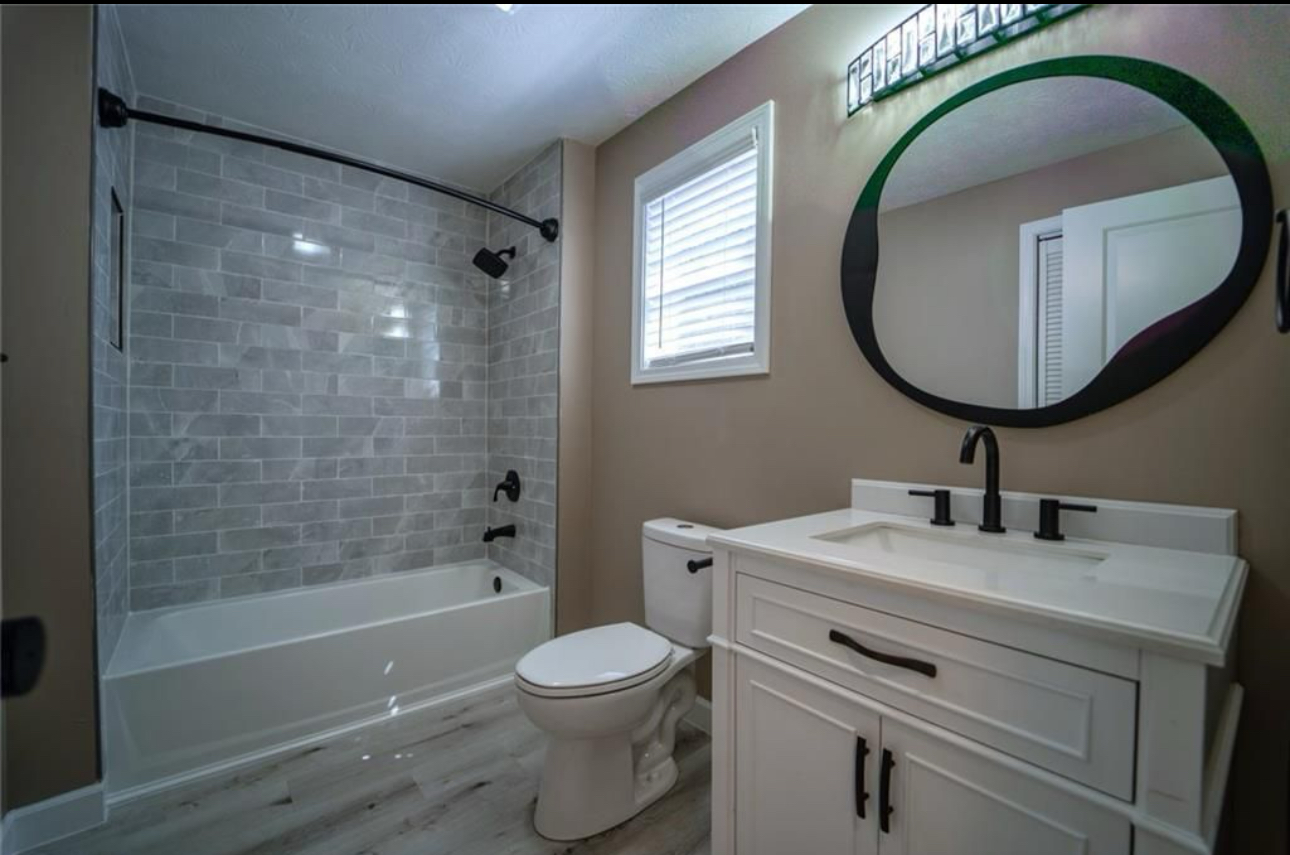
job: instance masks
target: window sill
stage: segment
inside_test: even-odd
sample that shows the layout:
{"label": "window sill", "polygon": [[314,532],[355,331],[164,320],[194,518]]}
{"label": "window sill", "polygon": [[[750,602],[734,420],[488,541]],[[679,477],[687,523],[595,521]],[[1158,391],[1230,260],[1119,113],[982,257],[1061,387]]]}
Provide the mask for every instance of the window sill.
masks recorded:
{"label": "window sill", "polygon": [[631,386],[729,378],[738,378],[769,374],[769,366],[764,358],[744,356],[737,360],[712,360],[685,365],[662,368],[646,369],[634,368],[632,372]]}

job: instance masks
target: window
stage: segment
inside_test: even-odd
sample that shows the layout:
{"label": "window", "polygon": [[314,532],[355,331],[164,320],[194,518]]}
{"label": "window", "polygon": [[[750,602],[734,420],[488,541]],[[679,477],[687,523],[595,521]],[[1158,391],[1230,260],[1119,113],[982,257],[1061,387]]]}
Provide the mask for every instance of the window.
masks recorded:
{"label": "window", "polygon": [[773,105],[770,101],[636,179],[635,190],[635,241],[633,275],[632,383],[643,383],[768,373],[769,367],[770,245]]}

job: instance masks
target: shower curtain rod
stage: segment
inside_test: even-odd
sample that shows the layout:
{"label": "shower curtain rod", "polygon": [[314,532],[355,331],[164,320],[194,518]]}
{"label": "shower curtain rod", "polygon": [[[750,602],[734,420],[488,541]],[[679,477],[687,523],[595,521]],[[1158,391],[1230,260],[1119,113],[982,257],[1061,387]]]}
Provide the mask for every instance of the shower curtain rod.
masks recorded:
{"label": "shower curtain rod", "polygon": [[471,193],[396,170],[298,143],[186,120],[129,107],[123,99],[104,88],[98,88],[98,121],[101,126],[110,128],[123,127],[131,119],[265,145],[367,171],[413,184],[437,193],[449,196],[511,218],[536,228],[547,241],[554,242],[559,234],[559,221],[554,218],[538,220]]}

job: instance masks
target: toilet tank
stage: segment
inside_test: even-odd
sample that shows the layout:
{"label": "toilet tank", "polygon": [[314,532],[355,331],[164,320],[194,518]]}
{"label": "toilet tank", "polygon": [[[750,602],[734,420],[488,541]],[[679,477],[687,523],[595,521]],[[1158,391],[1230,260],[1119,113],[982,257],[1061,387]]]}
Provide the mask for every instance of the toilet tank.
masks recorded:
{"label": "toilet tank", "polygon": [[711,559],[711,549],[706,543],[706,535],[719,529],[671,518],[650,520],[643,525],[642,538],[643,579],[645,598],[645,622],[649,628],[673,641],[690,648],[709,647],[707,639],[712,629],[712,572],[709,566],[690,573],[687,562]]}

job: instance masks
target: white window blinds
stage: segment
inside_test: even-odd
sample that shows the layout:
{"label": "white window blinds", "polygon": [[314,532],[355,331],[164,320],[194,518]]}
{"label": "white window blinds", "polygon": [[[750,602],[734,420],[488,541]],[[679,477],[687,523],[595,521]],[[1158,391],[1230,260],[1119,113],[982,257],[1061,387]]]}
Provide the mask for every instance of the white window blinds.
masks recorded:
{"label": "white window blinds", "polygon": [[755,137],[749,133],[747,146],[716,166],[644,204],[641,348],[645,368],[658,368],[753,352],[756,327],[756,283],[758,204],[758,155]]}

